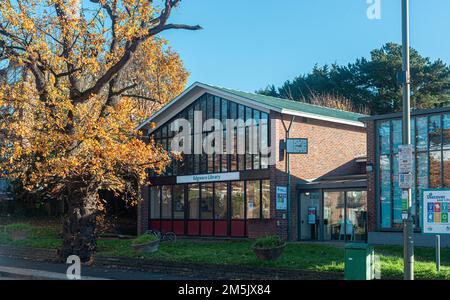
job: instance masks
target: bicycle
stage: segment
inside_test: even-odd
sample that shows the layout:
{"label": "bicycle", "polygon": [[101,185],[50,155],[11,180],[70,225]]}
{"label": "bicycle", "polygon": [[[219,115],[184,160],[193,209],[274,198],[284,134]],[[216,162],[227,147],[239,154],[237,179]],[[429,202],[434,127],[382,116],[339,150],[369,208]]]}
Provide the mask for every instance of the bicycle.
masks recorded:
{"label": "bicycle", "polygon": [[168,232],[163,234],[161,231],[155,230],[148,230],[147,229],[146,234],[152,234],[159,238],[161,242],[167,241],[172,242],[176,242],[177,238],[176,234],[173,232]]}

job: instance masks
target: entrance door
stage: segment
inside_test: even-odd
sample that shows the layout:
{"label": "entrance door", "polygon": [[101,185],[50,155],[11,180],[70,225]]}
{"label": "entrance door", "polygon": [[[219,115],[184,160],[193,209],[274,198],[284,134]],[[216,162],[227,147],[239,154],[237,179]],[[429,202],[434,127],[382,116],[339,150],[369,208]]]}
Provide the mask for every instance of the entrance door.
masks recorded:
{"label": "entrance door", "polygon": [[367,238],[367,195],[366,191],[324,191],[323,198],[324,196],[324,240],[358,241],[365,241]]}
{"label": "entrance door", "polygon": [[319,191],[313,191],[309,192],[305,192],[300,194],[300,201],[299,205],[300,209],[299,240],[320,240],[322,235],[321,224],[320,225],[322,207],[321,206],[321,199]]}

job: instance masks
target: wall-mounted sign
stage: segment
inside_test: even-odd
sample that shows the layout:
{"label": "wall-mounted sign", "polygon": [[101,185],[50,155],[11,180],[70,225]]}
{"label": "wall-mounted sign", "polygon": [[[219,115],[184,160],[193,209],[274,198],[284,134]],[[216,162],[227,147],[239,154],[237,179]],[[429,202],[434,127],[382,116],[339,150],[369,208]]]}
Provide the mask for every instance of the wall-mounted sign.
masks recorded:
{"label": "wall-mounted sign", "polygon": [[287,187],[285,186],[277,186],[276,189],[276,210],[286,210],[287,208]]}
{"label": "wall-mounted sign", "polygon": [[229,181],[240,180],[240,173],[238,172],[234,172],[232,173],[224,173],[208,174],[200,175],[178,176],[177,179],[177,184],[198,183],[210,182]]}
{"label": "wall-mounted sign", "polygon": [[316,224],[317,214],[317,208],[315,207],[308,207],[308,224]]}
{"label": "wall-mounted sign", "polygon": [[291,139],[287,139],[286,145],[286,149],[287,153],[292,154],[308,154],[308,139],[304,138],[293,138]]}
{"label": "wall-mounted sign", "polygon": [[423,210],[422,214],[423,218],[423,233],[428,234],[450,234],[449,212],[450,196],[450,189],[435,189],[433,190],[424,190],[422,195],[423,199]]}

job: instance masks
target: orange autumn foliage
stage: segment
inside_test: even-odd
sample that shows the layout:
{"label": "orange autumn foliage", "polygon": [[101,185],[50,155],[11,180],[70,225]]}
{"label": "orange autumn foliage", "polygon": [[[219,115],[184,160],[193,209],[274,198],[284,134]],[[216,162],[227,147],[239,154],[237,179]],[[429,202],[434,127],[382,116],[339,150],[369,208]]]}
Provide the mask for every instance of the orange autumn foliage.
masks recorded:
{"label": "orange autumn foliage", "polygon": [[0,0],[0,61],[8,62],[23,70],[23,76],[15,82],[4,81],[0,83],[0,134],[3,139],[0,149],[0,169],[6,177],[20,180],[24,187],[30,190],[43,190],[56,196],[60,196],[74,189],[85,189],[92,193],[100,189],[123,191],[126,182],[131,176],[140,184],[145,183],[147,169],[162,172],[169,161],[169,154],[153,143],[144,143],[136,129],[139,123],[183,90],[188,76],[178,55],[170,49],[159,34],[165,30],[178,29],[196,30],[201,27],[167,23],[172,10],[179,4],[178,0],[153,1],[135,0],[26,0],[20,1]]}

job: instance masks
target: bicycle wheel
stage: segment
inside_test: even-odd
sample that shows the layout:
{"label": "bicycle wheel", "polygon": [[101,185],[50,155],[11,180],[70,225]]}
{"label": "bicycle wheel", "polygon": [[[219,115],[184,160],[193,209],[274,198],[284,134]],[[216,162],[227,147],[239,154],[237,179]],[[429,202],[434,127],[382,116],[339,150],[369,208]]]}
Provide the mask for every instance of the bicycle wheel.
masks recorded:
{"label": "bicycle wheel", "polygon": [[176,234],[172,232],[169,232],[163,235],[163,241],[166,241],[175,242],[177,238]]}
{"label": "bicycle wheel", "polygon": [[156,230],[148,230],[144,233],[147,234],[154,235],[159,239],[161,240],[161,232],[160,232]]}

